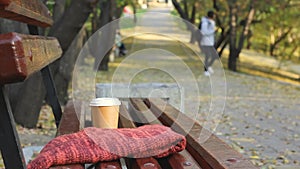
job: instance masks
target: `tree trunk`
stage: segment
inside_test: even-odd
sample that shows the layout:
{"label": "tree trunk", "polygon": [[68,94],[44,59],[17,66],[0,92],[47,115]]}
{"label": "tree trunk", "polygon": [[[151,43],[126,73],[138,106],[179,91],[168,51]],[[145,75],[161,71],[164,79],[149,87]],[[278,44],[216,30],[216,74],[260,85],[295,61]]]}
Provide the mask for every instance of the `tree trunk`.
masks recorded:
{"label": "tree trunk", "polygon": [[231,51],[229,56],[228,65],[229,70],[236,71],[237,71],[237,50],[233,50],[235,51]]}
{"label": "tree trunk", "polygon": [[136,1],[133,1],[133,3],[131,5],[133,9],[133,12],[134,16],[133,14],[134,19],[134,23],[138,22],[137,21],[137,18],[136,13],[137,15],[137,10]]}
{"label": "tree trunk", "polygon": [[194,2],[191,14],[190,21],[192,24],[195,24],[196,14],[196,5]]}
{"label": "tree trunk", "polygon": [[293,48],[289,54],[288,55],[288,59],[291,60],[292,60],[292,57],[298,48],[299,47],[295,44]]}
{"label": "tree trunk", "polygon": [[242,34],[240,36],[239,42],[237,50],[238,50],[237,53],[237,57],[239,57],[239,53],[240,54],[243,47],[243,46],[245,39],[248,35],[250,27],[251,24],[255,13],[255,9],[253,7],[253,1],[251,1],[250,4],[250,9],[246,19],[246,23],[243,28]]}
{"label": "tree trunk", "polygon": [[252,43],[251,42],[252,32],[250,29],[247,37],[247,44],[246,49],[248,49],[248,51],[251,47]]}
{"label": "tree trunk", "polygon": [[196,11],[196,7],[195,3],[194,3],[191,14],[190,22],[192,27],[188,29],[191,31],[190,43],[194,44],[196,41],[196,31],[198,31],[198,29],[194,29],[194,27],[192,26],[195,22]]}
{"label": "tree trunk", "polygon": [[[63,16],[53,25],[49,32],[49,36],[53,36],[58,39],[63,50],[63,58],[65,57],[64,55],[82,27],[86,21],[92,11],[92,6],[91,1],[87,0],[72,0],[71,4],[65,12]],[[69,85],[69,81],[73,71],[73,67],[75,63],[77,55],[74,55],[75,58],[70,60],[66,59],[62,59],[58,60],[51,65],[51,70],[52,70],[57,89],[59,99],[61,103],[65,104],[67,100],[67,96],[65,95]],[[94,4],[98,1],[93,1]],[[67,72],[64,70],[70,70]]]}
{"label": "tree trunk", "polygon": [[230,7],[230,48],[228,64],[228,68],[233,71],[236,71],[237,69],[236,65],[237,59],[236,39],[236,34],[237,28],[236,30],[237,24],[237,7],[235,3],[234,4],[230,4],[229,9]]}
{"label": "tree trunk", "polygon": [[[229,35],[230,31],[229,33],[230,30],[229,29],[226,31],[225,32],[226,28],[225,25],[222,24],[221,20],[217,14],[215,17],[216,18],[215,21],[216,19],[216,24],[221,30],[221,35],[216,41],[214,45],[216,49],[218,49]],[[213,8],[217,11],[219,11],[219,6],[218,8],[216,0],[213,0]],[[219,55],[220,57],[222,56],[220,55]],[[227,43],[229,42],[224,42]],[[222,53],[221,51],[220,53]]]}
{"label": "tree trunk", "polygon": [[177,1],[178,0],[172,0],[172,2],[175,8],[179,14],[182,19],[188,20],[188,16],[183,10],[180,5]]}
{"label": "tree trunk", "polygon": [[98,12],[98,8],[97,8],[98,6],[97,5],[99,4],[94,4],[93,7],[93,13],[92,11],[93,15],[91,19],[92,29],[92,33],[94,33],[98,30],[99,26],[99,19]]}
{"label": "tree trunk", "polygon": [[53,26],[51,28],[49,34],[49,36],[53,36],[57,38],[59,41],[62,48],[65,53],[66,51],[78,33],[79,32],[92,11],[92,3],[88,0],[72,0],[70,5],[63,15],[59,21],[55,22]]}
{"label": "tree trunk", "polygon": [[275,56],[274,52],[275,50],[276,45],[274,44],[270,44],[270,49],[269,53],[270,51],[270,56]]}
{"label": "tree trunk", "polygon": [[63,16],[65,9],[66,0],[55,0],[55,3],[53,11],[53,18],[54,22],[56,22]]}
{"label": "tree trunk", "polygon": [[222,44],[221,48],[218,53],[219,57],[221,58],[224,50],[228,44],[229,41],[227,40],[230,38],[227,37],[224,41],[223,46]]}
{"label": "tree trunk", "polygon": [[286,38],[288,34],[292,31],[292,27],[291,27],[289,28],[288,29],[288,30],[282,34],[281,33],[281,37],[280,35],[276,40],[274,39],[275,41],[272,43],[271,41],[270,48],[270,55],[273,56],[274,56],[274,52],[277,47],[278,44]]}
{"label": "tree trunk", "polygon": [[[104,2],[100,3],[100,11],[101,9],[100,19],[99,17],[100,23],[99,28],[103,27],[104,26],[110,22],[112,21],[111,10],[112,6],[112,2],[110,1],[102,1]],[[102,70],[107,71],[108,69],[109,56],[111,51],[110,49],[105,55],[104,58],[101,58],[98,56],[97,55],[98,52],[97,51],[94,55],[95,59],[95,63],[94,68],[96,70]],[[102,45],[106,45],[105,46],[108,44],[98,44],[98,42],[93,50],[97,47],[102,46],[105,48],[107,48]],[[107,39],[110,40],[111,40],[112,37],[109,35],[105,35],[103,36],[108,36]],[[98,64],[100,61],[100,65]],[[111,30],[110,32],[112,32]]]}
{"label": "tree trunk", "polygon": [[65,104],[68,99],[68,92],[69,84],[72,79],[72,75],[77,57],[81,50],[84,44],[87,35],[84,27],[82,27],[82,28],[64,55],[61,59],[60,62],[66,64],[60,64],[59,71],[59,73],[55,74],[54,78],[56,83],[59,84],[56,88],[60,97],[60,101]]}
{"label": "tree trunk", "polygon": [[[196,39],[195,36],[197,29],[195,29],[192,23],[195,23],[196,7],[196,2],[194,2],[193,7],[191,12],[191,16],[189,19],[189,14],[187,0],[183,1],[184,5],[184,9],[182,9],[182,8],[177,0],[172,0],[172,2],[175,8],[179,14],[181,18],[185,20],[185,23],[188,30],[191,31],[190,42],[191,43],[195,43]],[[192,22],[190,23],[188,22]]]}
{"label": "tree trunk", "polygon": [[[250,25],[253,19],[255,13],[255,9],[253,7],[253,1],[250,1],[249,7],[250,6],[248,15],[247,16],[242,32],[240,35],[239,43],[237,44],[236,38],[237,36],[237,15],[238,10],[237,8],[236,1],[235,0],[229,2],[230,14],[230,51],[229,55],[228,68],[233,71],[236,71],[237,69],[237,63],[236,63],[240,53],[243,47],[244,41],[248,34]],[[235,46],[238,45],[237,47]]]}
{"label": "tree trunk", "polygon": [[217,50],[226,40],[227,40],[230,33],[230,30],[229,30],[224,33],[224,29],[222,29],[222,31],[221,35],[217,41],[216,41],[214,45]]}
{"label": "tree trunk", "polygon": [[183,0],[184,7],[184,11],[186,18],[189,18],[189,13],[187,0]]}
{"label": "tree trunk", "polygon": [[[108,43],[102,44],[98,44],[98,42],[96,42],[97,47],[98,46],[102,46],[104,49],[110,48],[110,49],[105,55],[104,58],[97,57],[96,53],[95,55],[94,53],[95,58],[95,62],[94,67],[95,70],[102,70],[106,71],[108,70],[109,56],[112,50],[111,49],[113,46],[115,38],[115,35],[117,27],[116,23],[107,25],[109,23],[114,19],[118,19],[121,16],[124,6],[117,7],[117,1],[113,0],[110,1],[103,1],[100,5],[101,12],[100,17],[100,22],[101,20],[99,27],[100,28],[106,25],[110,27],[110,31],[104,33],[106,33],[106,34],[101,36],[106,36],[107,42]],[[100,61],[100,66],[99,64]]]}

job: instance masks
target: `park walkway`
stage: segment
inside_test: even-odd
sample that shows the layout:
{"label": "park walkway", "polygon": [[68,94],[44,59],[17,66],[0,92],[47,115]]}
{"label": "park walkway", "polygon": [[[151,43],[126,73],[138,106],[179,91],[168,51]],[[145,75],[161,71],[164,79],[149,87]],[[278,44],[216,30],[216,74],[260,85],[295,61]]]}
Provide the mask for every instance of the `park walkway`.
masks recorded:
{"label": "park walkway", "polygon": [[[184,88],[185,95],[184,102],[184,111],[196,119],[237,150],[244,154],[259,166],[278,166],[295,166],[300,165],[300,122],[300,108],[299,104],[300,94],[300,90],[299,86],[260,77],[231,72],[226,70],[220,69],[221,63],[215,63],[216,73],[209,78],[204,76],[201,59],[203,59],[196,45],[188,45],[189,33],[180,28],[180,21],[177,19],[168,15],[171,9],[164,4],[156,4],[146,12],[142,14],[138,19],[136,33],[128,55],[117,68],[117,76],[114,82],[126,82],[129,80],[121,77],[128,76],[131,82],[148,82],[176,83]],[[222,105],[226,100],[226,106]],[[200,104],[190,104],[196,102]],[[198,51],[199,56],[195,55]]]}

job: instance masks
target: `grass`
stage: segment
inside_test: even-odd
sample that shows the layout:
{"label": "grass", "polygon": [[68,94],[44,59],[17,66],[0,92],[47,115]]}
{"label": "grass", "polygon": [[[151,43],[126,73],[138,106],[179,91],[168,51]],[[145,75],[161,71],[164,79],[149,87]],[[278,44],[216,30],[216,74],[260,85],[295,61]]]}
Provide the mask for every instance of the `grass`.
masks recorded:
{"label": "grass", "polygon": [[[283,82],[292,84],[296,85],[300,85],[300,75],[296,73],[294,73],[279,67],[280,61],[276,60],[276,59],[265,56],[261,54],[257,54],[250,51],[246,51],[241,53],[239,58],[237,62],[237,66],[238,72],[267,78],[277,80]],[[223,55],[221,59],[225,69],[227,69],[228,60],[228,56],[229,54],[228,50],[225,50]],[[253,55],[258,55],[258,57],[257,57]]]}

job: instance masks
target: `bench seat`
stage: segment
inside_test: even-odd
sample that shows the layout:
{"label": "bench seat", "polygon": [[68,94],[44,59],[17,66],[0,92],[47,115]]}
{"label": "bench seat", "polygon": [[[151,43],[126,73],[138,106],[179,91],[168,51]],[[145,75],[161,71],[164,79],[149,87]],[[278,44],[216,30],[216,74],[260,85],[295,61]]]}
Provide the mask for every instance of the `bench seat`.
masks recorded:
{"label": "bench seat", "polygon": [[[121,168],[122,165],[127,167],[129,169],[155,168],[160,169],[168,168],[179,169],[204,169],[209,168],[213,169],[224,168],[236,169],[241,168],[254,169],[258,168],[241,154],[236,151],[212,133],[205,129],[197,122],[187,116],[172,106],[161,99],[130,98],[132,99],[127,100],[128,106],[122,104],[120,108],[119,128],[132,128],[147,124],[159,124],[171,127],[174,131],[185,135],[187,139],[187,149],[164,158],[158,159],[150,157],[148,158],[135,159],[125,158],[121,160],[109,162],[98,163],[96,169],[113,168]],[[74,109],[74,105],[68,104],[62,119],[59,129],[59,133],[71,133],[66,130],[79,129],[79,122]],[[63,167],[74,168],[83,168],[82,164],[66,165]],[[202,137],[207,138],[203,143],[198,140],[200,132]],[[193,124],[191,128],[187,131],[185,126],[188,124]],[[64,123],[69,123],[69,127],[65,128],[62,127]],[[61,165],[56,167],[52,167],[52,169],[60,169]],[[77,119],[77,120],[71,122],[66,119]],[[70,128],[70,122],[74,126]],[[90,122],[86,122],[86,124],[91,124]]]}

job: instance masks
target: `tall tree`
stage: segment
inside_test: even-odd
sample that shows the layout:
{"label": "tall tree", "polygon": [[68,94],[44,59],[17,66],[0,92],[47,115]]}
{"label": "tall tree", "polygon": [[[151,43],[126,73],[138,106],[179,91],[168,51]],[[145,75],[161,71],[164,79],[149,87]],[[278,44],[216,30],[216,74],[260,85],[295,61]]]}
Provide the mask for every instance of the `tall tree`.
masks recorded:
{"label": "tall tree", "polygon": [[232,2],[229,2],[230,20],[230,24],[229,22],[230,28],[230,51],[228,63],[228,66],[230,70],[236,71],[236,66],[237,54],[239,54],[235,51],[237,51],[235,44],[236,46],[236,42],[237,24],[237,6],[234,1],[230,1]]}
{"label": "tall tree", "polygon": [[172,2],[176,10],[180,16],[180,17],[186,21],[186,26],[189,31],[191,31],[191,34],[190,43],[195,43],[196,39],[195,38],[195,32],[197,29],[192,25],[195,24],[196,14],[197,14],[196,10],[197,10],[196,6],[197,2],[196,0],[184,0],[179,2],[176,0],[172,0]]}
{"label": "tall tree", "polygon": [[57,0],[59,1],[55,1],[53,12],[53,18],[54,22],[57,22],[63,15],[65,10],[66,0]]}
{"label": "tall tree", "polygon": [[[240,24],[242,28],[240,33],[236,33],[238,32],[237,24],[238,26],[238,10],[239,8],[236,0],[230,0],[228,2],[230,13],[230,23],[229,21],[230,29],[230,44],[229,42],[230,47],[228,64],[228,68],[231,70],[236,71],[237,69],[236,65],[237,59],[242,50],[244,43],[245,40],[248,35],[249,31],[249,28],[254,17],[255,11],[254,7],[253,0],[249,1],[249,9],[245,19],[244,17],[242,21],[240,21]],[[237,39],[239,35],[239,40],[237,43]]]}
{"label": "tall tree", "polygon": [[[273,6],[263,6],[265,11],[264,13],[267,15],[266,19],[264,20],[268,26],[267,29],[269,31],[265,32],[269,35],[269,54],[272,56],[276,56],[286,49],[287,46],[284,45],[284,42],[288,41],[289,38],[292,33],[296,31],[296,30],[300,24],[296,23],[292,23],[295,19],[299,13],[297,12],[299,7],[294,6],[292,0],[284,0],[280,2],[282,3],[278,3],[275,1],[271,1],[272,5]],[[278,46],[283,43],[282,47]]]}
{"label": "tall tree", "polygon": [[[121,15],[124,7],[128,4],[128,0],[123,1],[117,0],[103,0],[105,1],[100,1],[99,6],[101,12],[98,19],[96,19],[100,22],[95,22],[99,24],[95,26],[97,30],[114,20],[120,18]],[[104,58],[97,57],[97,53],[99,53],[100,52],[94,49],[96,49],[100,46],[102,46],[102,48],[108,48],[112,47],[111,44],[113,44],[117,27],[114,26],[116,25],[107,25],[109,26],[113,26],[108,33],[102,36],[107,36],[106,38],[108,42],[104,44],[97,44],[100,42],[96,42],[91,52],[94,56],[96,61],[95,62],[94,69],[97,70],[108,70],[109,54],[110,56],[111,50],[110,50],[105,54]],[[100,63],[99,67],[98,63]]]}

